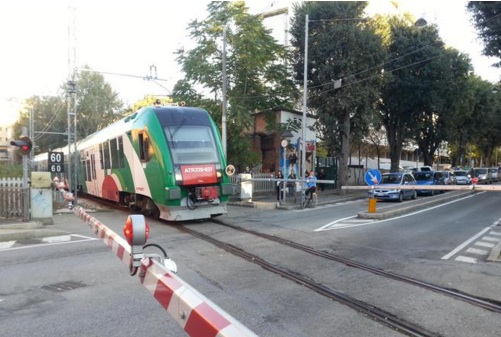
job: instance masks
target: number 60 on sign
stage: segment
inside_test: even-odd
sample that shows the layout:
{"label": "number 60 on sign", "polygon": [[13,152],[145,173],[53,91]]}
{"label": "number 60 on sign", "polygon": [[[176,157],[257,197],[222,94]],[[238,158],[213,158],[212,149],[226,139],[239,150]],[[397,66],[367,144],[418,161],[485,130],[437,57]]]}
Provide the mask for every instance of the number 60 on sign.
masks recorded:
{"label": "number 60 on sign", "polygon": [[49,152],[48,155],[49,155],[48,162],[48,168],[49,172],[56,173],[60,173],[64,172],[64,153],[62,152]]}

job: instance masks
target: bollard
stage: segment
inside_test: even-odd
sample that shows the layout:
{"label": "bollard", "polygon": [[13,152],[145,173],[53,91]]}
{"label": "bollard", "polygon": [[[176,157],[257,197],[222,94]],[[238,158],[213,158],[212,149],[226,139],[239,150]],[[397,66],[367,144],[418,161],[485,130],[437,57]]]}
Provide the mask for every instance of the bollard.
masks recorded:
{"label": "bollard", "polygon": [[369,204],[368,213],[376,213],[376,206],[377,200],[374,198],[369,198]]}

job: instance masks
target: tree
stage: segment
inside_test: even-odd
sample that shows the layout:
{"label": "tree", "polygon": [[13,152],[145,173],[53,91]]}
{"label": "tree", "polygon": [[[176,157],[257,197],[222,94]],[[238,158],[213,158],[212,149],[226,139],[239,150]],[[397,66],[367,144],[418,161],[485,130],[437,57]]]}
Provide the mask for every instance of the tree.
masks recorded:
{"label": "tree", "polygon": [[418,28],[411,24],[409,18],[393,16],[386,19],[389,26],[385,39],[388,51],[388,60],[385,67],[385,80],[379,105],[382,119],[386,130],[390,152],[391,166],[391,171],[398,171],[402,147],[408,140],[412,140],[417,144],[424,158],[424,165],[431,165],[435,151],[447,137],[448,125],[459,107],[460,98],[464,93],[468,76],[472,69],[469,58],[453,49],[446,49],[435,26],[429,26],[422,28]]}
{"label": "tree", "polygon": [[[295,48],[294,55],[294,66],[297,84],[301,84],[304,76],[305,26],[305,15],[309,14],[307,75],[308,85],[308,106],[318,117],[316,128],[330,153],[339,156],[338,188],[346,184],[350,152],[350,137],[367,126],[366,116],[374,109],[379,92],[381,77],[381,67],[385,54],[380,36],[376,35],[373,23],[363,17],[367,2],[349,2],[335,1],[333,2],[302,2],[295,6],[295,11],[291,26],[292,44]],[[351,126],[356,126],[355,131]]]}
{"label": "tree", "polygon": [[[501,10],[501,2],[497,1],[469,1],[467,5],[467,9],[472,15],[473,19],[473,23],[478,32],[478,34],[485,43],[483,53],[487,56],[501,58],[501,22],[500,18]],[[494,63],[494,67],[501,67],[501,62]]]}
{"label": "tree", "polygon": [[27,100],[27,104],[32,107],[34,119],[33,125],[35,134],[33,138],[35,145],[34,154],[46,152],[52,149],[58,148],[66,145],[68,137],[62,133],[66,132],[68,123],[67,106],[63,98],[58,96],[46,96],[42,97],[34,96]]}
{"label": "tree", "polygon": [[[228,162],[238,165],[249,163],[249,155],[257,157],[251,161],[259,160],[259,154],[250,154],[251,140],[244,133],[250,129],[253,121],[250,112],[261,111],[278,106],[291,106],[297,94],[295,87],[287,71],[288,52],[284,47],[276,42],[262,23],[262,17],[249,14],[244,2],[235,2],[211,2],[208,6],[208,17],[201,21],[194,21],[189,24],[190,37],[196,42],[196,47],[189,51],[179,50],[177,60],[185,73],[185,79],[177,84],[173,94],[198,102],[209,111],[216,122],[222,127],[221,119],[222,113],[222,73],[226,70],[227,78],[227,133],[230,140],[227,145]],[[223,69],[223,31],[226,26],[226,69]],[[204,92],[211,102],[202,99]],[[195,87],[202,87],[195,92]],[[271,127],[277,127],[272,122]]]}
{"label": "tree", "polygon": [[[114,91],[109,83],[105,82],[103,75],[96,72],[84,70],[76,74],[77,90],[76,96],[77,98],[77,105],[76,109],[77,117],[77,140],[82,139],[95,132],[107,126],[117,120],[123,117],[123,103],[118,97],[118,93]],[[62,88],[66,89],[66,83]],[[88,67],[83,68],[88,70]]]}

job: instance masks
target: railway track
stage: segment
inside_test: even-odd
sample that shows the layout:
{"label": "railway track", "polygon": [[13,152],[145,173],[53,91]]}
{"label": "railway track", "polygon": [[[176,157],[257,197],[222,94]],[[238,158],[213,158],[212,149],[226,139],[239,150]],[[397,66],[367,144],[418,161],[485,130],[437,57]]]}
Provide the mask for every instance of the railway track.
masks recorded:
{"label": "railway track", "polygon": [[[161,222],[182,232],[210,243],[217,247],[243,259],[258,265],[265,270],[274,273],[314,291],[328,298],[343,304],[396,331],[409,336],[443,336],[439,333],[429,330],[424,327],[397,316],[373,304],[365,302],[316,281],[306,275],[271,262],[259,256],[234,245],[217,239],[192,228],[196,226],[173,224],[166,221]],[[226,223],[219,219],[211,219],[215,224],[281,245],[324,259],[331,260],[352,268],[371,273],[386,278],[428,290],[438,294],[443,295],[498,314],[501,313],[501,303],[497,301],[478,297],[468,294],[390,272],[320,250],[280,237],[263,233]]]}

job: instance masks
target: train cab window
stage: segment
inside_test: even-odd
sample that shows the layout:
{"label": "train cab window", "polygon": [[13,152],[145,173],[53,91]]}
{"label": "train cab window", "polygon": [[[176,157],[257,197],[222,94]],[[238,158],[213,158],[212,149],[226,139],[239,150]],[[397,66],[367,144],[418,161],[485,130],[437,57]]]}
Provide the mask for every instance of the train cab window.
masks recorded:
{"label": "train cab window", "polygon": [[215,139],[210,128],[208,126],[198,125],[174,125],[165,127],[165,133],[172,156],[173,162],[177,164],[210,163],[215,163],[219,161],[219,156],[216,147]]}
{"label": "train cab window", "polygon": [[141,161],[149,161],[151,158],[151,145],[148,136],[143,132],[142,131],[139,135],[139,157]]}

